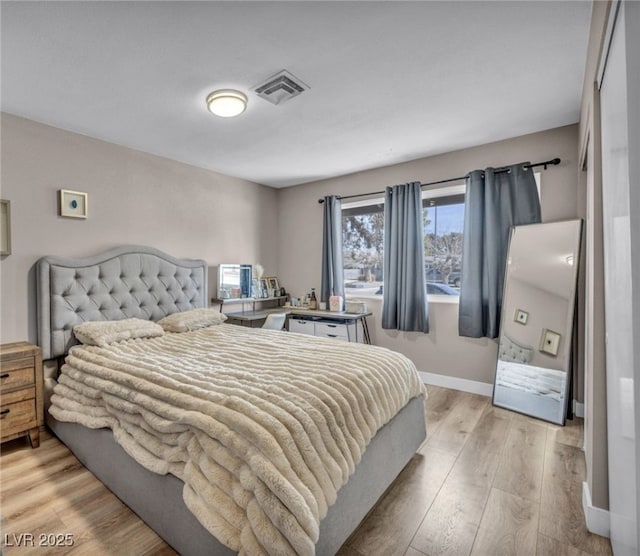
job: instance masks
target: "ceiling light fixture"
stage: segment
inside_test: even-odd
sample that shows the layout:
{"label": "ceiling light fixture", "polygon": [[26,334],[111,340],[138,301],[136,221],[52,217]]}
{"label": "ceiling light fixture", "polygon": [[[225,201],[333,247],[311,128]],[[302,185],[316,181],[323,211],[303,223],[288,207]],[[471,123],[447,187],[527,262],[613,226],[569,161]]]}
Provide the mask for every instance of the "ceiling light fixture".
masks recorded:
{"label": "ceiling light fixture", "polygon": [[237,90],[218,90],[208,94],[206,101],[209,111],[215,115],[222,117],[232,117],[240,115],[246,108],[248,100],[246,95]]}

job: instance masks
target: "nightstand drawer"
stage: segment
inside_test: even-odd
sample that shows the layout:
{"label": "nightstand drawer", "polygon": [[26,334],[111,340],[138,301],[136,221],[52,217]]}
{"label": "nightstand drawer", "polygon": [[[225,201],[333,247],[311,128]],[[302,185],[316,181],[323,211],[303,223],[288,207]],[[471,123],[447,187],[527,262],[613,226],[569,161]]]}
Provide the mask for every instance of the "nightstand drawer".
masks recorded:
{"label": "nightstand drawer", "polygon": [[321,337],[326,337],[340,340],[349,341],[349,336],[347,326],[346,324],[337,324],[322,322],[317,322],[315,326],[315,335]]}
{"label": "nightstand drawer", "polygon": [[[0,372],[0,391],[4,392],[15,389],[35,384],[34,369],[34,363],[33,358],[28,358],[15,361],[10,361],[11,365],[3,363]],[[28,364],[19,366],[13,364],[27,360]],[[13,365],[14,370],[10,370]]]}
{"label": "nightstand drawer", "polygon": [[35,398],[25,400],[0,406],[0,436],[4,437],[29,429],[37,427],[36,407]]}
{"label": "nightstand drawer", "polygon": [[0,441],[4,442],[27,435],[33,448],[39,447],[39,428],[44,426],[43,398],[42,393],[43,384],[41,352],[39,346],[26,342],[15,342],[0,345]]}

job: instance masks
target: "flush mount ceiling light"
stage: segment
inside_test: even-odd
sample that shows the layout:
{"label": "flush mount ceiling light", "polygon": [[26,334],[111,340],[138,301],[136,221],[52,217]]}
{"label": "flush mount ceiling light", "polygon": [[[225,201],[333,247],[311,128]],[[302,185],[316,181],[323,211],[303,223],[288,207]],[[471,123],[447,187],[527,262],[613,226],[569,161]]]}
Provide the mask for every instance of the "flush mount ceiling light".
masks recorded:
{"label": "flush mount ceiling light", "polygon": [[246,108],[248,100],[246,96],[239,91],[233,90],[218,90],[208,94],[206,101],[209,111],[215,115],[222,117],[233,117],[242,113]]}

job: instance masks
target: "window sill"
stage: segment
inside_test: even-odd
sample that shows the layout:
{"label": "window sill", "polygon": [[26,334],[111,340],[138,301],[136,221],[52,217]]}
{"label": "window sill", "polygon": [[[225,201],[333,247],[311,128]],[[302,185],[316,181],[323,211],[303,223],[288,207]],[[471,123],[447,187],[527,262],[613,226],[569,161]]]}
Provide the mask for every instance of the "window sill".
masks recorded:
{"label": "window sill", "polygon": [[[428,304],[459,304],[459,296],[449,295],[428,295]],[[374,300],[382,303],[382,295],[372,294],[353,294],[345,294],[345,299],[351,301],[365,300],[367,301]]]}

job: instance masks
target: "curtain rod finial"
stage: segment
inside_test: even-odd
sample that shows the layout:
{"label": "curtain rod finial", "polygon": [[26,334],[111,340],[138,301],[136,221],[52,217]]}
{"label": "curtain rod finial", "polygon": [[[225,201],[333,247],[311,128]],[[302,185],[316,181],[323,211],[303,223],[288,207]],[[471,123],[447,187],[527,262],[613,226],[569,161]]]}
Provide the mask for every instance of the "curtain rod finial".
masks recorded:
{"label": "curtain rod finial", "polygon": [[324,199],[318,199],[318,203],[321,204],[325,203],[324,202]]}
{"label": "curtain rod finial", "polygon": [[551,160],[544,163],[544,170],[547,170],[548,165],[556,165],[560,164],[561,160],[560,158],[555,158]]}

